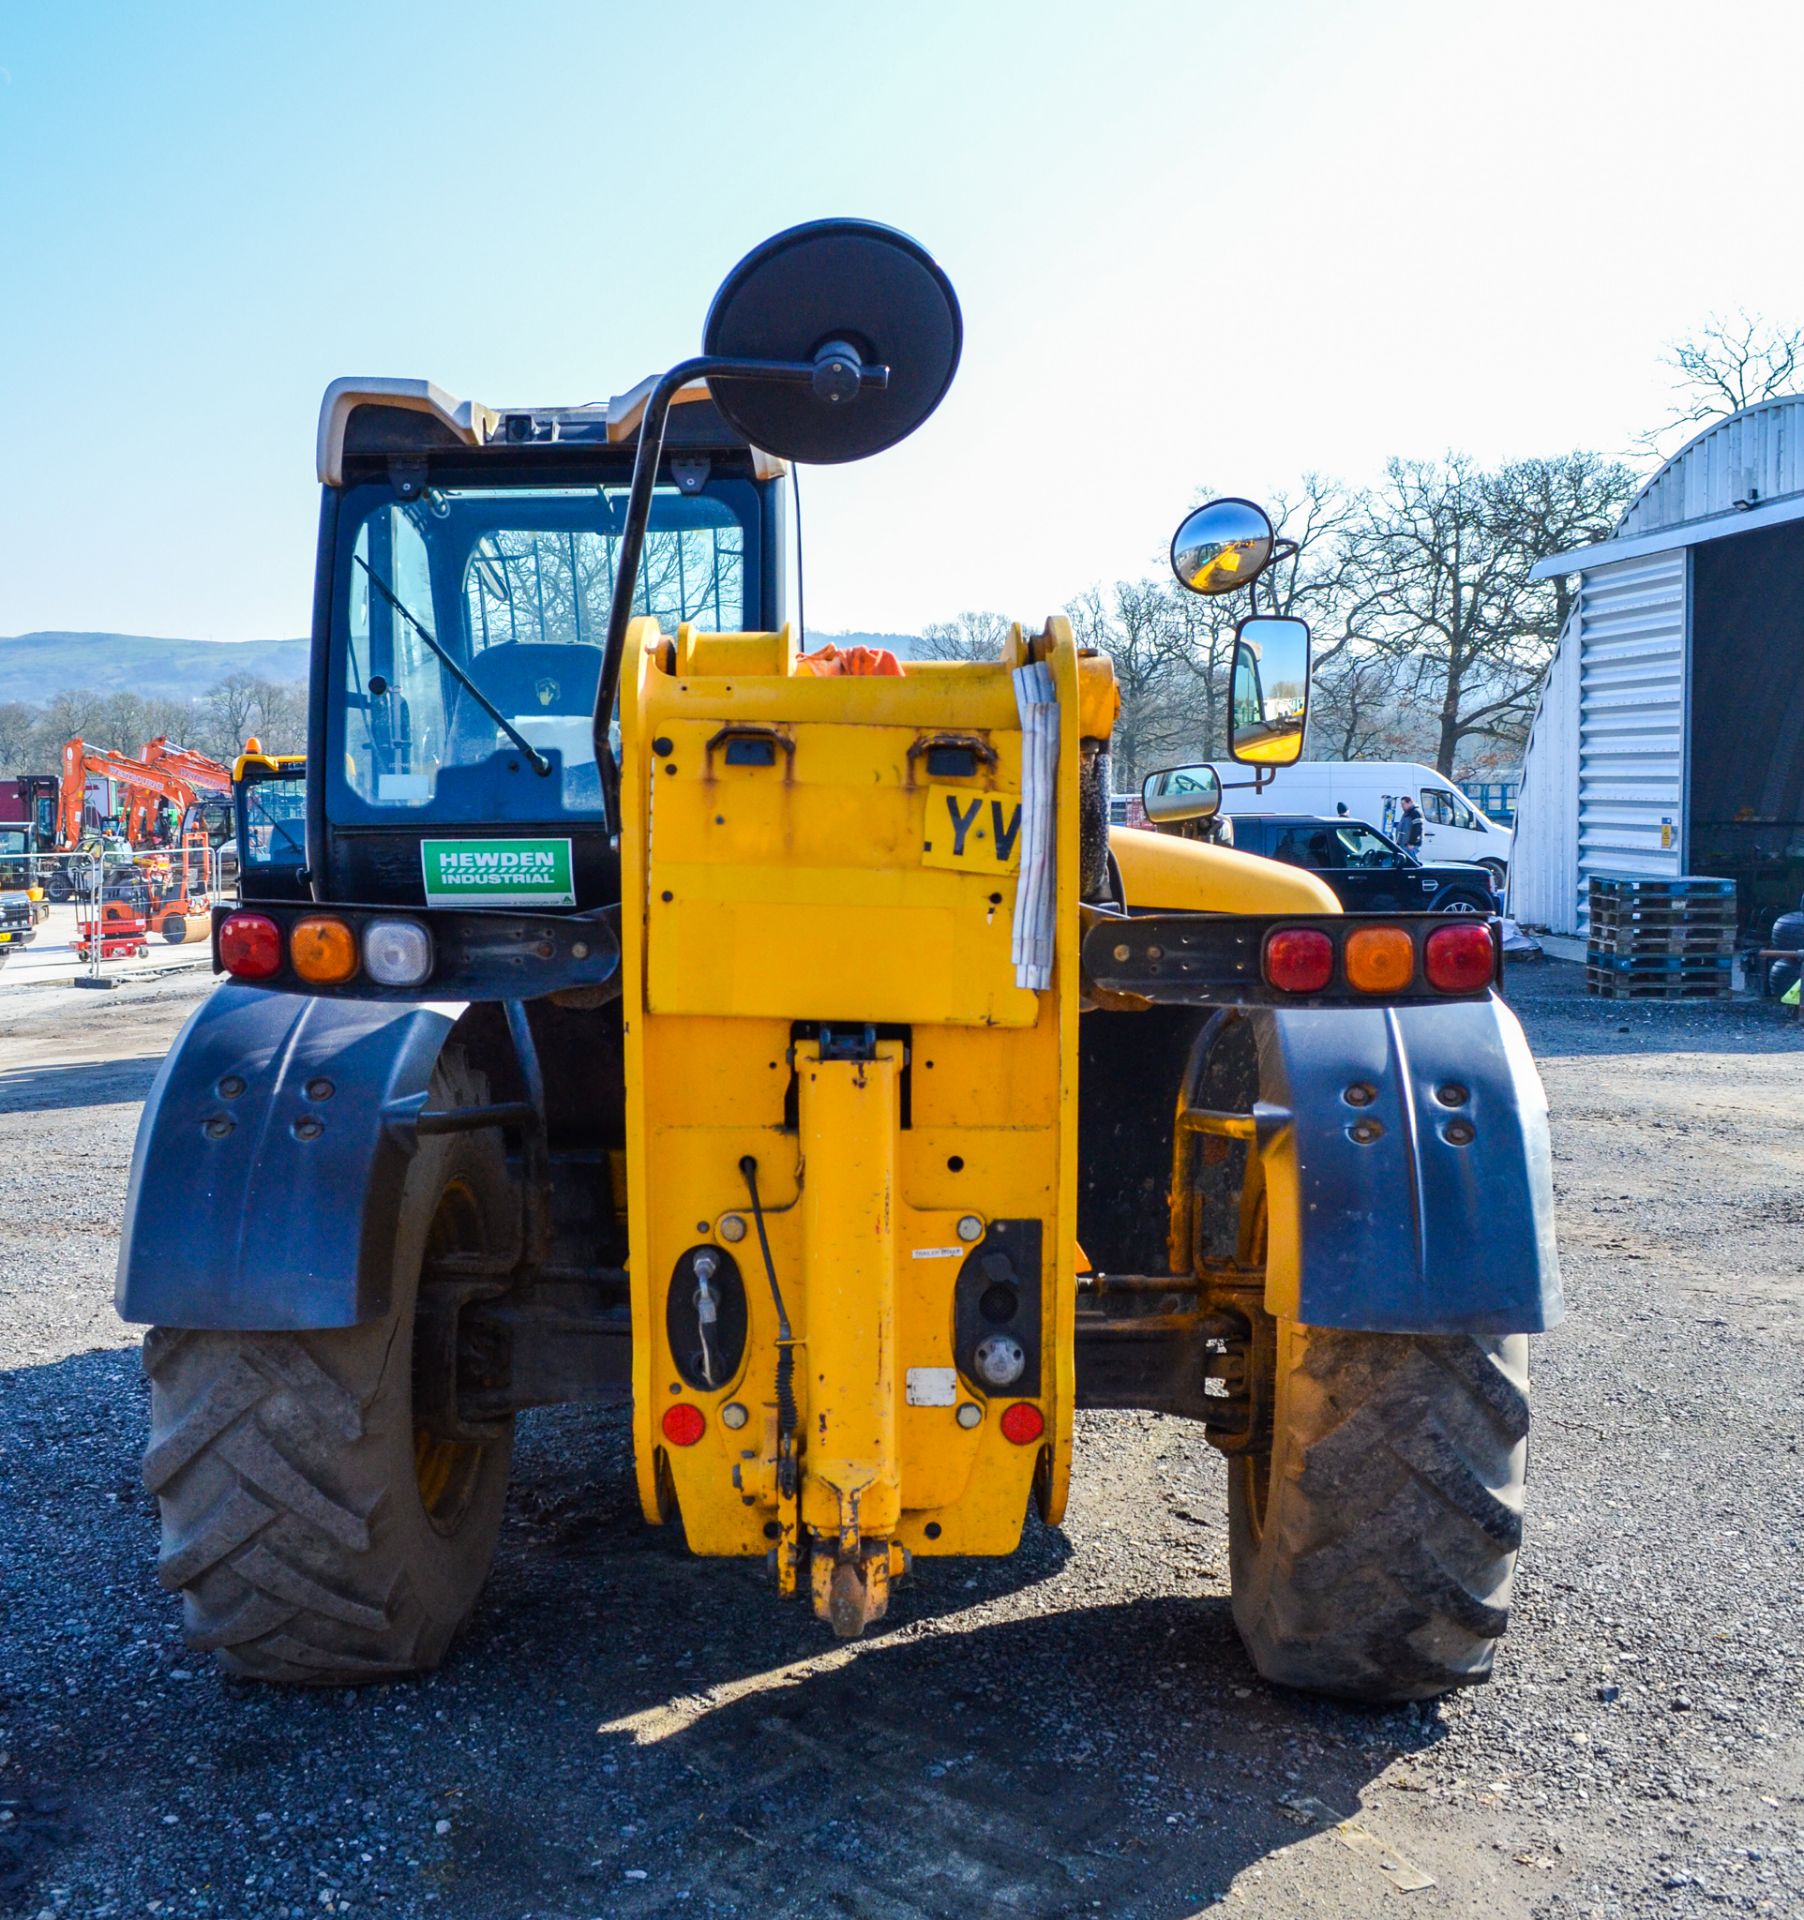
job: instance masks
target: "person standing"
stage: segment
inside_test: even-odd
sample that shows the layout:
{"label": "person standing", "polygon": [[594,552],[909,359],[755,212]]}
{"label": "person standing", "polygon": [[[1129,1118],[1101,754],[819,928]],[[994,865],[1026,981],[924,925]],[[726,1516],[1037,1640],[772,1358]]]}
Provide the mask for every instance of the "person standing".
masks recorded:
{"label": "person standing", "polygon": [[1412,855],[1419,856],[1423,840],[1423,817],[1412,796],[1405,794],[1400,799],[1400,812],[1396,836],[1399,845]]}

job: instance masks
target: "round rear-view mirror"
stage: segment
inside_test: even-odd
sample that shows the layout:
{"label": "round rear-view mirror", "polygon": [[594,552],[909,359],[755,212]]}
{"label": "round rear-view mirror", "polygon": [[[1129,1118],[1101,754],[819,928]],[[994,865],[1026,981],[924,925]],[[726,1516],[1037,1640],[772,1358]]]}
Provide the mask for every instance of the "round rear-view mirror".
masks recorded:
{"label": "round rear-view mirror", "polygon": [[[714,298],[703,332],[706,355],[796,362],[821,360],[825,350],[836,348],[831,374],[811,384],[715,375],[708,384],[719,413],[754,445],[779,457],[820,465],[863,459],[901,441],[931,415],[952,382],[962,347],[962,317],[951,282],[919,242],[887,226],[855,219],[826,219],[791,228],[756,247],[729,273]],[[842,376],[845,365],[887,366],[889,380],[879,389]]]}
{"label": "round rear-view mirror", "polygon": [[1188,514],[1173,537],[1170,562],[1178,582],[1190,591],[1210,596],[1228,593],[1250,584],[1268,565],[1273,555],[1275,534],[1268,516],[1255,502],[1229,496],[1210,502]]}

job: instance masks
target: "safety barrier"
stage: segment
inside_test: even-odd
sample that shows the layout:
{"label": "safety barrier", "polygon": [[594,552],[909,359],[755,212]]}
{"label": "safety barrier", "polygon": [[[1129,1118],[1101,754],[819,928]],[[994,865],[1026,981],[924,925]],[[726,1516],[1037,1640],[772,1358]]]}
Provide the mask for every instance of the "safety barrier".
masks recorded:
{"label": "safety barrier", "polygon": [[209,956],[210,910],[217,896],[217,852],[206,846],[143,848],[93,846],[74,852],[25,854],[7,851],[0,837],[0,987],[48,980],[109,985],[123,972],[154,971],[169,964],[203,964]]}

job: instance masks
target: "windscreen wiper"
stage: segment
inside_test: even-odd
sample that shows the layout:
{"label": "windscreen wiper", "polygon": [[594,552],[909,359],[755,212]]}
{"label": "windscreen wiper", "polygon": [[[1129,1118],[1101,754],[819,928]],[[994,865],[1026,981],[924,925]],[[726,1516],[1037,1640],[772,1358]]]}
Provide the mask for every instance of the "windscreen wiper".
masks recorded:
{"label": "windscreen wiper", "polygon": [[465,670],[423,625],[360,554],[352,556],[391,608],[406,621],[486,713],[522,752],[540,775],[550,775],[551,763],[480,690]]}

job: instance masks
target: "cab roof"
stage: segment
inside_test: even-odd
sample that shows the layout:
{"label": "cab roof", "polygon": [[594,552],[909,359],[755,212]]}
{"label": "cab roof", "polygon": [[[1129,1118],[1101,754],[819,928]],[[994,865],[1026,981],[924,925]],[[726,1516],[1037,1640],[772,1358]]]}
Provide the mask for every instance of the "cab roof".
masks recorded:
{"label": "cab roof", "polygon": [[[459,397],[424,379],[349,377],[332,381],[323,396],[317,436],[317,472],[322,485],[344,486],[348,463],[495,449],[516,456],[536,448],[580,447],[627,452],[633,447],[653,379],[605,402],[559,408],[497,408]],[[783,462],[753,447],[726,424],[700,382],[676,394],[664,444],[668,453],[750,452],[756,478],[776,478],[786,470]]]}

